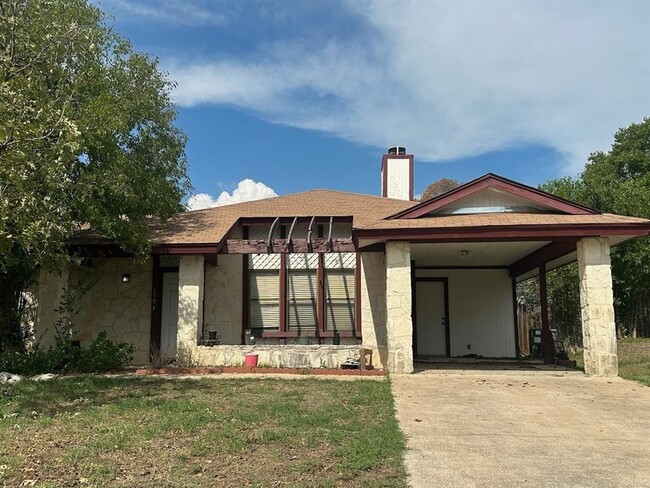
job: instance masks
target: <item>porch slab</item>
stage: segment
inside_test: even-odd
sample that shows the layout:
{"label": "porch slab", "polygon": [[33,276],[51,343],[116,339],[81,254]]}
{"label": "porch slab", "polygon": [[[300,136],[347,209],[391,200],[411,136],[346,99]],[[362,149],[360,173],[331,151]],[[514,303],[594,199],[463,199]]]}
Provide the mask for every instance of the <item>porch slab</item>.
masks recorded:
{"label": "porch slab", "polygon": [[418,374],[518,374],[544,374],[559,375],[574,374],[579,376],[583,376],[583,372],[577,368],[552,364],[550,365],[544,365],[542,360],[503,360],[456,358],[445,358],[443,359],[432,359],[424,361],[416,361],[414,368],[414,372]]}
{"label": "porch slab", "polygon": [[448,371],[435,372],[430,370],[423,374],[392,376],[392,383],[400,426],[407,436],[406,465],[413,487],[550,487],[554,486],[596,488],[649,486],[650,466],[645,460],[650,458],[650,388],[618,378],[589,377],[577,372],[552,373],[501,371],[465,371],[458,375]]}

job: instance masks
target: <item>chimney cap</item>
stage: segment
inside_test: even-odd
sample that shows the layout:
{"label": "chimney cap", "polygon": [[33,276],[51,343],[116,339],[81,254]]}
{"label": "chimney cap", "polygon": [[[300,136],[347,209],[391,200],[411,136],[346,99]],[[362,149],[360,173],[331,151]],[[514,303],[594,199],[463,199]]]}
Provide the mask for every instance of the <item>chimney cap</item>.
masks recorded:
{"label": "chimney cap", "polygon": [[388,148],[387,154],[390,155],[405,155],[406,153],[406,147],[402,146],[392,146]]}

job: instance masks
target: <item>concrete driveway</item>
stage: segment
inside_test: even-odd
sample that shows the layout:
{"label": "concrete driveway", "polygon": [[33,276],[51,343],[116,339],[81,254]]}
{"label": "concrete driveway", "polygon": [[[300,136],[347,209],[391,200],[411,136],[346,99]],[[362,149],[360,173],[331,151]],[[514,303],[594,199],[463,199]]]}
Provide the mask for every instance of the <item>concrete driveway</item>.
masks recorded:
{"label": "concrete driveway", "polygon": [[618,378],[592,378],[575,372],[569,373],[498,371],[445,371],[440,370],[392,377],[399,422],[408,439],[406,463],[413,487],[604,487],[650,487],[650,388]]}

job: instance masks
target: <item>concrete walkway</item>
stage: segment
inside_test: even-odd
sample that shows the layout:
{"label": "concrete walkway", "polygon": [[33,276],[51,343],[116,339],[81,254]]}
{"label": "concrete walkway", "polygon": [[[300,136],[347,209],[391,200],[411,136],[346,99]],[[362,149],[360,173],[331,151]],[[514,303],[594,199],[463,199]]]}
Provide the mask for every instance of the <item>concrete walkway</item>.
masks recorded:
{"label": "concrete walkway", "polygon": [[413,487],[578,487],[583,488],[650,487],[650,387],[616,378],[595,378],[576,373],[497,371],[450,371],[439,370],[392,377],[399,422],[408,439],[406,463]]}

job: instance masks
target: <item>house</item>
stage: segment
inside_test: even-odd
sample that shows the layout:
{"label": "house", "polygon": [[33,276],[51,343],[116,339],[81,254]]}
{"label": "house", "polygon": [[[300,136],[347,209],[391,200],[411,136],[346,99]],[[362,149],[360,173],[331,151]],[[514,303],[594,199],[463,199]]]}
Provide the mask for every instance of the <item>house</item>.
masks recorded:
{"label": "house", "polygon": [[[456,357],[469,354],[492,358],[515,358],[519,356],[515,305],[516,282],[540,274],[542,303],[546,303],[545,271],[578,260],[586,370],[589,374],[616,375],[617,358],[609,247],[650,232],[650,220],[605,214],[491,173],[423,203],[413,200],[413,156],[397,146],[382,157],[380,196],[319,190],[179,214],[174,220],[150,226],[155,245],[148,260],[138,263],[112,243],[87,233],[79,236],[70,249],[86,258],[83,265],[71,266],[61,274],[41,272],[38,289],[40,334],[46,343],[52,332],[63,290],[84,283],[91,285],[78,303],[74,339],[87,343],[102,329],[113,339],[136,344],[135,363],[147,363],[153,356],[164,359],[187,358],[202,365],[241,365],[246,352],[258,352],[261,363],[270,366],[337,367],[361,347],[372,351],[375,366],[397,373],[409,373],[418,357]],[[544,337],[550,337],[548,314],[543,314]],[[550,362],[550,348],[545,346],[545,361]]]}

